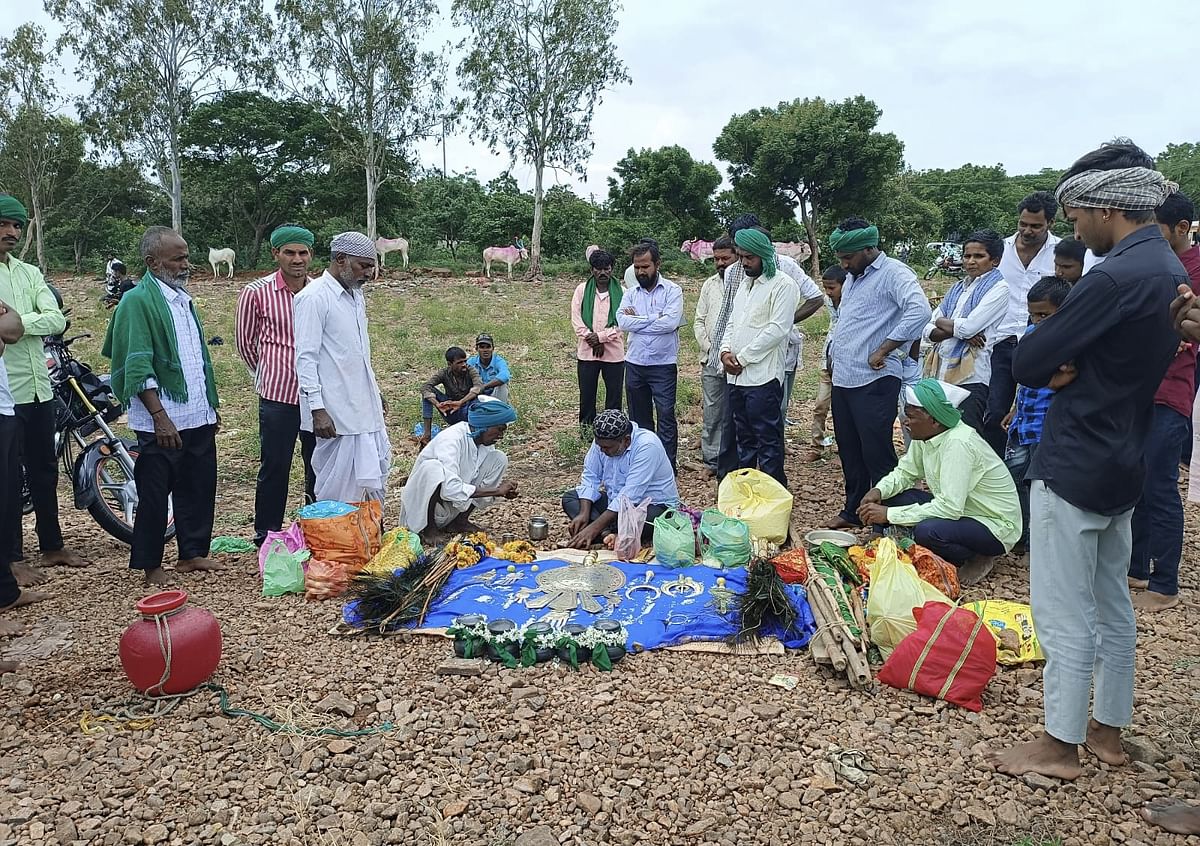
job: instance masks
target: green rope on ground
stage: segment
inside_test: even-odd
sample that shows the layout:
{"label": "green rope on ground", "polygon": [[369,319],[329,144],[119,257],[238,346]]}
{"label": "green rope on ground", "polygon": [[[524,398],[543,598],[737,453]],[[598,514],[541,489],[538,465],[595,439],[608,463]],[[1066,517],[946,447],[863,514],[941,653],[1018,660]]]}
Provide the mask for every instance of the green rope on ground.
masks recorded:
{"label": "green rope on ground", "polygon": [[312,737],[359,737],[388,732],[394,729],[393,723],[388,721],[376,726],[355,730],[342,730],[330,728],[309,729],[278,723],[265,715],[241,709],[236,709],[229,706],[228,692],[223,686],[207,681],[196,690],[205,689],[218,693],[220,706],[224,715],[230,717],[248,717],[273,732],[285,731],[289,733]]}

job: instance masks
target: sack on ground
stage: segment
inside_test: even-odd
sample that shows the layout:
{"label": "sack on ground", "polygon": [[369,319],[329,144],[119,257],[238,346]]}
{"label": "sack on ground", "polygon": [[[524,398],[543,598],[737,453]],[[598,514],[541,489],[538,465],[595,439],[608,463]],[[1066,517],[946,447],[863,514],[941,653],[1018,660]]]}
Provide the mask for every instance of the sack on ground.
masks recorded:
{"label": "sack on ground", "polygon": [[1046,660],[1036,633],[1030,605],[1003,600],[984,600],[970,603],[966,607],[980,615],[997,641],[997,661],[1002,664],[1011,665]]}
{"label": "sack on ground", "polygon": [[793,504],[793,496],[786,488],[773,478],[755,469],[747,468],[730,472],[721,482],[718,489],[717,507],[725,515],[743,520],[748,526],[752,537],[781,545],[787,538]]}
{"label": "sack on ground", "polygon": [[982,692],[996,671],[996,642],[988,634],[983,619],[971,610],[940,602],[929,602],[914,612],[918,628],[898,645],[878,673],[880,681],[894,687],[945,700],[975,712],[982,711]]}
{"label": "sack on ground", "polygon": [[288,552],[297,552],[307,548],[302,528],[298,521],[293,521],[286,530],[278,532],[272,531],[267,533],[265,540],[259,549],[258,561],[259,563],[260,579],[263,575],[267,556],[273,540],[283,540]]}
{"label": "sack on ground", "polygon": [[[315,559],[344,564],[351,577],[363,568],[380,548],[382,529],[382,503],[376,500],[350,504],[319,502],[301,508],[298,514],[307,546]],[[330,508],[331,503],[342,508]]]}
{"label": "sack on ground", "polygon": [[642,547],[641,536],[645,525],[647,512],[651,501],[648,497],[635,504],[622,495],[617,499],[618,511],[618,524],[617,535],[613,550],[619,560],[630,561],[637,557]]}
{"label": "sack on ground", "polygon": [[262,596],[280,596],[292,593],[303,593],[305,589],[305,575],[304,564],[311,555],[306,548],[295,552],[290,551],[285,540],[278,538],[263,545],[269,547],[264,564]]}
{"label": "sack on ground", "polygon": [[888,537],[879,541],[871,571],[871,578],[866,610],[871,640],[886,658],[901,640],[917,629],[914,611],[930,601],[939,601],[952,606],[953,602],[940,591],[919,577],[913,565],[899,559],[895,542]]}
{"label": "sack on ground", "polygon": [[409,566],[422,554],[423,550],[419,536],[403,527],[397,527],[383,534],[380,549],[362,570],[371,574],[385,576]]}
{"label": "sack on ground", "polygon": [[669,509],[653,521],[653,542],[656,560],[663,566],[674,568],[691,566],[696,563],[696,537],[691,518],[685,513]]}
{"label": "sack on ground", "polygon": [[305,576],[304,591],[306,600],[317,601],[337,598],[345,592],[349,585],[350,577],[341,563],[323,560],[314,559],[309,562],[309,566]]}
{"label": "sack on ground", "polygon": [[952,600],[958,600],[961,591],[957,573],[957,568],[927,548],[914,543],[908,551],[914,567],[917,573],[923,580],[932,585]]}
{"label": "sack on ground", "polygon": [[718,509],[708,509],[702,514],[700,526],[703,563],[709,566],[728,568],[744,566],[748,563],[751,555],[751,536],[749,526],[742,520],[728,516]]}

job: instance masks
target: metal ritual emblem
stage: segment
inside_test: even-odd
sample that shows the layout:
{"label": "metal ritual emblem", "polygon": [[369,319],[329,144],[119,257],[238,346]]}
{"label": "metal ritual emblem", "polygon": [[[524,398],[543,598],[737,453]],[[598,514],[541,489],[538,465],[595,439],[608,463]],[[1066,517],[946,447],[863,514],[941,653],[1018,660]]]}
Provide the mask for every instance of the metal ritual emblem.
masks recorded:
{"label": "metal ritual emblem", "polygon": [[736,596],[734,592],[728,588],[723,586],[714,586],[709,592],[712,599],[710,605],[716,610],[718,614],[723,616],[729,613],[731,607]]}
{"label": "metal ritual emblem", "polygon": [[700,595],[704,589],[702,583],[685,575],[680,576],[663,584],[661,589],[663,594],[672,597],[686,595],[690,597],[695,597]]}
{"label": "metal ritual emblem", "polygon": [[608,600],[610,608],[616,599],[616,593],[625,583],[625,575],[618,569],[606,564],[569,564],[561,567],[541,572],[536,575],[537,585],[544,595],[529,598],[525,605],[532,610],[548,607],[556,611],[569,612],[581,607],[585,611],[595,614],[603,610],[597,598],[602,597]]}

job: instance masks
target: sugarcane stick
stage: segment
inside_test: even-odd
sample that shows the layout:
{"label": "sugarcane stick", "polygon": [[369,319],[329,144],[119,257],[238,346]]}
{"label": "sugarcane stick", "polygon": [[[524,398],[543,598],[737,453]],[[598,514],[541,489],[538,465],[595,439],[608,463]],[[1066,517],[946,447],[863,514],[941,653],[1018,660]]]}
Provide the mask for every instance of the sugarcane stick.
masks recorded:
{"label": "sugarcane stick", "polygon": [[831,642],[827,632],[822,630],[824,623],[816,608],[810,603],[810,607],[812,611],[817,630],[810,642],[810,651],[815,662],[819,664],[832,665],[829,643]]}
{"label": "sugarcane stick", "polygon": [[853,613],[861,632],[859,647],[865,653],[869,647],[868,632],[861,594],[858,589],[851,589],[850,594],[850,602]]}
{"label": "sugarcane stick", "polygon": [[818,636],[821,640],[824,651],[829,663],[839,672],[844,672],[846,668],[846,660],[832,629],[832,622],[827,609],[817,601],[818,594],[812,587],[810,582],[809,598],[815,621],[818,627]]}
{"label": "sugarcane stick", "polygon": [[823,613],[835,612],[839,615],[833,629],[838,647],[846,659],[847,667],[847,676],[853,686],[857,688],[865,687],[869,683],[871,676],[868,664],[865,657],[859,650],[859,640],[853,636],[848,625],[838,610],[837,602],[832,593],[833,589],[822,580],[817,587],[818,598],[817,602]]}
{"label": "sugarcane stick", "polygon": [[[853,636],[848,625],[843,627],[844,636],[840,642],[848,662],[847,677],[855,688],[863,688],[869,684],[871,677],[870,667],[865,655],[865,634],[860,635],[857,639]],[[861,602],[856,590],[852,590],[848,602],[860,631],[865,633],[865,620],[862,615]],[[832,593],[833,589],[826,584],[825,587]],[[831,600],[836,603],[836,599]]]}

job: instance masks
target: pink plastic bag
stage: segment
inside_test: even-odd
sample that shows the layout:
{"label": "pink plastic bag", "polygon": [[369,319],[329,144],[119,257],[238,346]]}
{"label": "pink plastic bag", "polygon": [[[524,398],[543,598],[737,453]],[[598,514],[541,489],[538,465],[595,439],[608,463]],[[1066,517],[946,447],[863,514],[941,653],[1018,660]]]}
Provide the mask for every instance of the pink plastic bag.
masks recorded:
{"label": "pink plastic bag", "polygon": [[642,547],[642,534],[646,521],[646,516],[651,500],[647,497],[636,505],[623,495],[618,498],[618,524],[617,537],[614,547],[614,552],[619,560],[628,561],[636,558]]}
{"label": "pink plastic bag", "polygon": [[[258,563],[261,579],[263,575],[267,556],[273,540],[282,540],[291,554],[307,548],[302,530],[299,521],[294,521],[287,530],[279,532],[272,531],[268,533],[264,542],[259,550]],[[307,562],[304,567],[307,569]]]}

